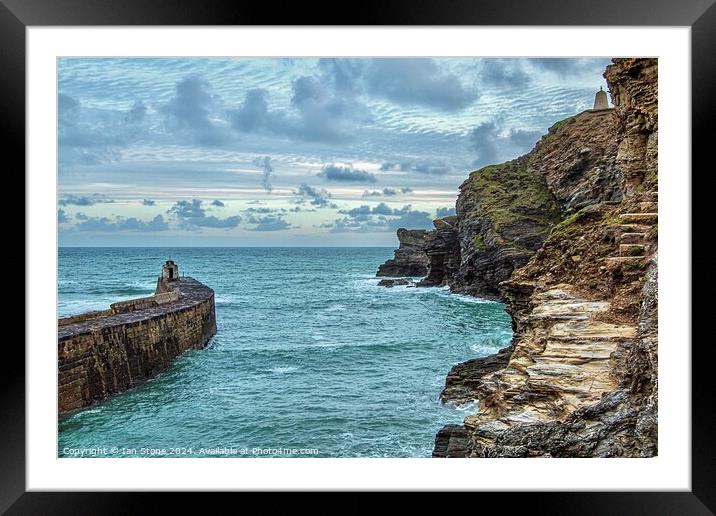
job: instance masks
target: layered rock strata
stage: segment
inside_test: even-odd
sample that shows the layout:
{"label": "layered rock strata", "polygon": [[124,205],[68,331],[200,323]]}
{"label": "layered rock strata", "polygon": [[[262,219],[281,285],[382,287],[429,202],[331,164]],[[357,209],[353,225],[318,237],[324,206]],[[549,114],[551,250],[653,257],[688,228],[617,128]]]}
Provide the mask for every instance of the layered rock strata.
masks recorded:
{"label": "layered rock strata", "polygon": [[[615,59],[605,72],[615,109],[588,111],[555,125],[528,155],[501,166],[516,173],[514,188],[538,193],[537,226],[528,218],[518,219],[514,216],[527,214],[519,194],[508,196],[508,188],[481,184],[480,171],[473,173],[461,189],[457,211],[460,230],[461,267],[450,285],[456,290],[505,300],[513,321],[514,336],[510,352],[460,364],[452,368],[441,398],[458,404],[476,398],[480,409],[461,425],[448,425],[436,435],[434,457],[649,457],[657,454],[658,199],[657,162],[657,64],[655,59]],[[515,239],[494,230],[503,220],[532,235],[534,245],[521,255],[514,254]],[[494,264],[486,259],[486,237],[491,239]],[[550,197],[557,204],[558,216],[548,209]],[[507,207],[499,214],[496,199],[504,199]],[[505,363],[487,371],[487,363]]]}
{"label": "layered rock strata", "polygon": [[378,276],[397,277],[416,277],[425,276],[427,272],[428,258],[425,252],[425,245],[428,234],[428,230],[411,230],[400,228],[397,232],[399,243],[399,248],[394,251],[394,258],[388,260],[383,264],[380,265],[376,275]]}
{"label": "layered rock strata", "polygon": [[421,280],[417,286],[443,286],[451,279],[458,270],[460,265],[460,254],[458,230],[458,220],[456,216],[433,220],[435,229],[429,232],[426,239],[425,250],[428,260],[428,268],[426,277]]}

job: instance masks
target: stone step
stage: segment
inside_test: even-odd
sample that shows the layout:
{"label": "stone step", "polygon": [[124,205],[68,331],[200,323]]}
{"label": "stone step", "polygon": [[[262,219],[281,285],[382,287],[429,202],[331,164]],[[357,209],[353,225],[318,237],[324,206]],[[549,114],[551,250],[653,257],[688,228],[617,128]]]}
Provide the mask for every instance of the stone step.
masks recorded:
{"label": "stone step", "polygon": [[649,225],[633,224],[621,224],[619,227],[622,235],[632,233],[638,233],[645,234],[653,227]]}
{"label": "stone step", "polygon": [[621,257],[636,257],[644,255],[644,244],[619,244],[619,252]]}
{"label": "stone step", "polygon": [[645,262],[646,258],[643,256],[620,256],[618,257],[610,257],[604,259],[606,268],[610,273],[614,273],[618,272],[622,277],[634,277],[644,275]]}
{"label": "stone step", "polygon": [[625,232],[620,235],[619,240],[620,244],[641,244],[645,240],[647,232]]}
{"label": "stone step", "polygon": [[652,212],[647,212],[645,213],[626,213],[620,215],[621,220],[625,223],[631,223],[651,225],[658,223],[658,213]]}
{"label": "stone step", "polygon": [[609,257],[604,259],[606,265],[608,270],[615,270],[620,269],[623,271],[627,271],[631,270],[640,271],[642,267],[642,263],[645,257],[641,256],[620,256],[618,257]]}
{"label": "stone step", "polygon": [[658,212],[658,203],[651,201],[647,201],[645,202],[641,202],[637,203],[637,208],[640,213],[654,213]]}

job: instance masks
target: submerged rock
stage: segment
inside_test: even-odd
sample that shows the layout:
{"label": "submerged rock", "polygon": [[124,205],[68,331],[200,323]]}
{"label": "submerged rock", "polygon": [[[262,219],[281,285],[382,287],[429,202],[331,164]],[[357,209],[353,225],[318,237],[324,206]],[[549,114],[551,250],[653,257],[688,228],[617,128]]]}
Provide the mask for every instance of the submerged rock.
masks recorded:
{"label": "submerged rock", "polygon": [[378,282],[378,286],[383,286],[389,288],[397,286],[415,286],[415,282],[407,278],[398,278],[392,279],[383,279]]}

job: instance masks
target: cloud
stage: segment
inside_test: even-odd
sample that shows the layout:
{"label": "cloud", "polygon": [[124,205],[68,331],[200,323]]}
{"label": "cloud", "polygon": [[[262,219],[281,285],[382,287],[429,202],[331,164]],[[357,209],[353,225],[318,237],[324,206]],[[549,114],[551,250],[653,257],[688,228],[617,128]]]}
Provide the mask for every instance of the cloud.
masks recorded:
{"label": "cloud", "polygon": [[331,194],[327,190],[316,188],[302,182],[294,193],[303,197],[310,198],[310,204],[319,207],[334,207],[336,206],[329,201]]}
{"label": "cloud", "polygon": [[79,100],[70,95],[62,93],[58,93],[58,113],[60,125],[72,124],[76,122],[79,116],[80,110],[80,104]]}
{"label": "cloud", "polygon": [[66,223],[70,221],[72,219],[66,213],[64,209],[59,209],[58,212],[58,223]]}
{"label": "cloud", "polygon": [[437,218],[443,218],[456,215],[456,212],[455,207],[439,207],[437,210],[436,215],[437,213]]}
{"label": "cloud", "polygon": [[212,207],[213,206],[218,207],[225,207],[225,204],[221,201],[217,199],[216,199],[211,202]]}
{"label": "cloud", "polygon": [[494,122],[485,122],[472,130],[469,135],[470,148],[477,153],[478,157],[474,164],[481,166],[498,162],[499,146],[500,137],[498,133],[498,128]]}
{"label": "cloud", "polygon": [[210,91],[210,87],[207,82],[196,76],[187,77],[176,83],[174,97],[167,102],[160,110],[169,117],[170,127],[179,134],[183,134],[195,143],[210,146],[221,145],[229,139],[226,131],[214,121],[221,113],[220,99]]}
{"label": "cloud", "polygon": [[104,195],[96,193],[89,196],[79,196],[72,194],[67,195],[59,200],[58,204],[62,206],[74,205],[77,206],[91,206],[100,203],[113,203],[114,200],[106,198]]}
{"label": "cloud", "polygon": [[521,59],[486,59],[482,61],[480,73],[480,80],[485,84],[499,88],[514,88],[527,86],[531,81],[531,77],[523,68]]}
{"label": "cloud", "polygon": [[329,84],[337,91],[345,94],[356,95],[361,94],[363,89],[362,78],[366,68],[366,60],[362,59],[338,58],[321,58],[319,61],[319,68],[321,72],[321,79],[323,83]]}
{"label": "cloud", "polygon": [[477,158],[472,165],[479,168],[487,165],[499,163],[511,159],[528,152],[541,136],[541,132],[510,129],[505,132],[494,122],[484,122],[470,132],[468,136],[470,149],[477,153]]}
{"label": "cloud", "polygon": [[254,159],[253,164],[262,170],[262,187],[269,193],[273,190],[272,186],[270,182],[270,178],[274,171],[271,164],[271,160],[269,156],[265,156],[263,157],[258,157]]}
{"label": "cloud", "polygon": [[277,231],[290,229],[294,227],[283,219],[281,215],[268,215],[259,217],[253,216],[249,217],[248,222],[257,225],[253,228],[248,229],[251,231]]}
{"label": "cloud", "polygon": [[371,191],[365,190],[362,195],[361,197],[364,198],[375,197],[379,197],[383,195],[381,191]]}
{"label": "cloud", "polygon": [[583,76],[589,74],[600,78],[606,66],[612,62],[607,58],[534,58],[529,60],[530,64],[540,70],[553,73],[562,78]]}
{"label": "cloud", "polygon": [[298,111],[301,123],[298,134],[304,140],[331,143],[343,143],[353,139],[354,128],[355,124],[366,117],[366,112],[364,106],[353,98],[338,94],[328,89],[315,77],[306,76],[296,79],[293,83],[293,96],[290,103]]}
{"label": "cloud", "polygon": [[143,122],[146,116],[147,112],[147,108],[141,100],[136,100],[131,109],[127,113],[125,119],[127,123],[133,124],[137,124]]}
{"label": "cloud", "polygon": [[405,187],[401,188],[401,193],[405,194],[414,192],[413,191],[413,189],[409,187]]}
{"label": "cloud", "polygon": [[387,223],[390,230],[397,230],[398,228],[421,229],[432,229],[433,227],[432,220],[433,222],[433,217],[427,212],[416,210],[406,210],[408,211],[403,211],[397,219],[390,219]]}
{"label": "cloud", "polygon": [[267,214],[265,213],[275,213],[284,212],[287,210],[284,208],[271,208],[267,207],[255,208],[252,207],[245,210],[245,211],[250,214],[257,213]]}
{"label": "cloud", "polygon": [[398,195],[398,191],[392,188],[386,188],[381,191],[371,191],[365,190],[362,195],[362,198],[376,197],[385,196],[394,196]]}
{"label": "cloud", "polygon": [[119,218],[118,221],[119,230],[149,231],[161,231],[168,230],[169,227],[162,215],[156,215],[154,218],[147,222],[138,219],[133,217],[127,218]]}
{"label": "cloud", "polygon": [[238,130],[246,132],[254,132],[263,129],[268,125],[269,117],[268,104],[267,100],[268,92],[263,89],[258,88],[247,91],[240,109],[230,111],[230,116],[233,127]]}
{"label": "cloud", "polygon": [[176,216],[180,223],[180,227],[187,229],[195,229],[204,227],[209,228],[218,228],[229,229],[237,227],[242,218],[237,215],[224,218],[218,218],[214,216],[207,216],[201,200],[197,199],[192,199],[191,201],[181,200],[176,202],[166,213]]}
{"label": "cloud", "polygon": [[155,232],[168,230],[169,226],[162,215],[157,215],[153,219],[146,221],[132,217],[126,218],[117,216],[113,219],[106,217],[90,217],[84,216],[79,218],[79,213],[77,218],[83,221],[73,226],[76,231],[101,232],[133,231],[138,232]]}
{"label": "cloud", "polygon": [[411,205],[405,205],[401,208],[392,208],[385,203],[380,203],[374,206],[364,205],[351,209],[338,211],[345,217],[337,219],[332,223],[320,225],[324,228],[328,228],[333,232],[358,232],[381,231],[394,231],[402,227],[414,229],[432,229],[432,218],[428,212],[413,210]]}
{"label": "cloud", "polygon": [[381,164],[380,169],[382,171],[391,171],[414,172],[421,174],[436,175],[442,175],[451,171],[452,167],[445,162],[438,160],[434,161],[418,160],[408,160],[410,161],[394,162],[385,162]]}
{"label": "cloud", "polygon": [[59,151],[58,160],[62,171],[62,166],[71,165],[89,165],[114,162],[118,160],[120,155],[120,148],[126,146],[128,134],[127,129],[123,123],[119,123],[110,115],[101,120],[92,120],[91,114],[85,113],[79,99],[64,93],[58,93],[58,137]]}
{"label": "cloud", "polygon": [[240,107],[229,112],[232,128],[244,132],[266,132],[287,137],[293,140],[333,144],[339,144],[352,140],[356,129],[356,125],[369,118],[367,108],[354,97],[336,91],[314,76],[300,76],[292,82],[292,96],[290,102],[290,110],[270,110],[268,102],[268,91],[261,89],[248,90]]}
{"label": "cloud", "polygon": [[318,175],[329,181],[342,182],[376,182],[377,180],[374,174],[364,170],[354,169],[351,167],[343,167],[332,164],[330,165],[326,165]]}
{"label": "cloud", "polygon": [[474,102],[477,97],[476,92],[465,87],[456,75],[444,72],[433,59],[419,58],[380,58],[372,60],[365,77],[367,91],[375,95],[381,96],[399,104],[419,105],[439,110],[451,112],[462,110]]}
{"label": "cloud", "polygon": [[156,204],[157,203],[153,200],[144,198],[142,202],[142,205],[147,206],[155,206]]}

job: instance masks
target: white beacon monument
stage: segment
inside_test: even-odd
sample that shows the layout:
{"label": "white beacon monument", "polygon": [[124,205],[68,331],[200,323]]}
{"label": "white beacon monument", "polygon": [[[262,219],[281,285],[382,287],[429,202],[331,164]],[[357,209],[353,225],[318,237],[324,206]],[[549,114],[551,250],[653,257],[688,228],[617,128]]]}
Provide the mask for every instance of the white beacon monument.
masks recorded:
{"label": "white beacon monument", "polygon": [[596,93],[595,98],[593,110],[600,110],[609,109],[609,105],[607,96],[607,92],[603,90],[600,85],[600,90]]}

